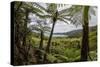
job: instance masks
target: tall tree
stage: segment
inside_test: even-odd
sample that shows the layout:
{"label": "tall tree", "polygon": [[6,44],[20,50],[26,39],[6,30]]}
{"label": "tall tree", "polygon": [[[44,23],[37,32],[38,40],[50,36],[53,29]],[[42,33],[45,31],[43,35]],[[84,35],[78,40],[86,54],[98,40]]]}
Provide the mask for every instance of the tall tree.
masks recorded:
{"label": "tall tree", "polygon": [[35,21],[36,23],[31,25],[30,27],[32,31],[37,31],[39,33],[40,31],[40,42],[39,47],[37,51],[38,59],[38,63],[42,63],[42,59],[44,58],[42,58],[43,52],[42,54],[43,49],[43,45],[44,37],[45,36],[44,33],[49,32],[50,32],[50,28],[51,29],[45,20],[39,19],[39,18]]}
{"label": "tall tree", "polygon": [[70,9],[66,8],[62,10],[59,11],[58,9],[59,7],[58,8],[59,5],[64,6],[66,5],[64,4],[65,5],[61,4],[53,4],[55,3],[48,4],[44,4],[47,5],[47,8],[44,7],[37,3],[35,3],[33,4],[37,6],[37,7],[45,12],[44,15],[40,15],[41,18],[49,18],[51,20],[52,26],[50,34],[47,45],[45,51],[46,52],[44,56],[43,62],[46,63],[47,63],[47,54],[50,53],[50,47],[53,33],[55,25],[57,22],[58,21],[62,21],[66,23],[68,23],[69,19],[70,21],[70,16],[69,18],[70,14],[69,16]]}
{"label": "tall tree", "polygon": [[87,61],[88,60],[89,52],[89,36],[88,38],[89,32],[89,19],[91,15],[89,14],[94,14],[95,16],[95,10],[94,12],[93,7],[85,6],[81,6],[77,5],[79,6],[72,6],[72,8],[70,9],[74,10],[70,13],[72,13],[72,16],[71,21],[74,25],[75,23],[77,27],[78,24],[82,24],[83,30],[82,35],[83,33],[82,38],[81,54],[81,59],[79,60],[83,61]]}
{"label": "tall tree", "polygon": [[88,37],[89,33],[89,21],[88,16],[89,18],[88,14],[89,16],[89,6],[85,6],[83,10],[83,20],[84,24],[82,25],[83,29],[83,33],[82,42],[81,55],[81,61],[87,61],[88,60],[89,46],[89,35]]}
{"label": "tall tree", "polygon": [[[50,53],[50,49],[51,41],[54,29],[55,25],[57,21],[62,21],[66,23],[68,23],[68,22],[70,19],[71,18],[67,16],[69,16],[69,12],[71,9],[66,8],[62,10],[59,11],[58,8],[58,4],[53,4],[55,3],[50,4],[46,4],[47,6],[47,8],[45,8],[39,4],[38,3],[34,3],[38,8],[44,11],[45,11],[44,15],[39,16],[42,18],[47,18],[51,19],[52,26],[49,38],[45,51],[46,53],[45,52],[43,62],[46,63],[47,63],[47,53]],[[62,5],[62,4],[61,3],[61,5]]]}
{"label": "tall tree", "polygon": [[[36,23],[31,25],[30,28],[32,31],[38,31],[38,34],[40,31],[40,42],[39,49],[43,49],[43,43],[44,37],[44,33],[49,32],[50,32],[50,28],[51,29],[47,23],[46,20],[40,19],[39,18],[35,21]],[[32,22],[32,21],[31,20],[31,22]]]}

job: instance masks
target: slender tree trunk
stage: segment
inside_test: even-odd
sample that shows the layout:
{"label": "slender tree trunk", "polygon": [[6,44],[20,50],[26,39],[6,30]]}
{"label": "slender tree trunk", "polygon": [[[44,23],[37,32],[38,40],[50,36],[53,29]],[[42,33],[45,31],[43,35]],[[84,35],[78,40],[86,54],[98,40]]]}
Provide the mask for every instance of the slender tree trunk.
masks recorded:
{"label": "slender tree trunk", "polygon": [[44,34],[42,30],[41,32],[41,37],[40,35],[41,39],[39,47],[39,49],[42,49],[43,48],[43,44]]}
{"label": "slender tree trunk", "polygon": [[45,52],[47,52],[44,54],[43,63],[47,63],[47,53],[49,53],[50,51],[50,46],[53,33],[56,22],[57,20],[58,12],[57,10],[55,14],[54,14],[52,27],[49,39],[47,45]]}
{"label": "slender tree trunk", "polygon": [[48,42],[48,44],[46,50],[49,54],[50,50],[50,46],[53,33],[55,24],[55,20],[52,26],[52,29],[50,35]]}
{"label": "slender tree trunk", "polygon": [[23,28],[24,26],[23,37],[23,45],[22,45],[24,53],[25,53],[24,57],[24,61],[26,65],[28,61],[28,52],[27,47],[28,49],[26,40],[27,34],[27,29],[28,17],[28,13],[29,13],[27,9],[26,10],[26,16],[24,24]]}
{"label": "slender tree trunk", "polygon": [[47,61],[47,53],[51,52],[50,51],[50,45],[53,33],[54,27],[56,22],[54,22],[52,26],[52,28],[49,39],[47,45],[46,49],[46,53],[44,55],[43,63],[46,63]]}
{"label": "slender tree trunk", "polygon": [[55,15],[54,13],[55,16],[53,18],[53,22],[51,31],[49,39],[47,44],[46,51],[48,54],[50,51],[50,46],[53,33],[56,21],[57,21],[58,11],[56,11]]}
{"label": "slender tree trunk", "polygon": [[41,38],[39,48],[39,50],[37,50],[37,56],[38,54],[37,59],[38,57],[37,63],[42,63],[42,55],[43,55],[41,51],[39,51],[43,49],[43,44],[44,34],[42,30],[41,32],[41,37],[40,35]]}
{"label": "slender tree trunk", "polygon": [[81,54],[81,61],[87,61],[88,59],[89,46],[89,38],[88,40],[89,29],[88,25],[89,21],[88,18],[89,6],[85,6],[87,7],[84,7],[83,20],[84,18],[83,31],[82,41]]}
{"label": "slender tree trunk", "polygon": [[26,17],[23,28],[23,36],[22,34],[23,38],[23,47],[27,46],[26,45],[26,37],[27,29],[27,25],[28,13],[26,9]]}

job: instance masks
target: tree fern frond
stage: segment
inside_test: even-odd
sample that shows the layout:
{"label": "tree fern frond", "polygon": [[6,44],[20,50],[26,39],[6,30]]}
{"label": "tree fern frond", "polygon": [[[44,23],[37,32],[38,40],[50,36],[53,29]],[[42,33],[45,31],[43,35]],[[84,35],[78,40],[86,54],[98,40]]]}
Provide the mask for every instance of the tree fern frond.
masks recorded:
{"label": "tree fern frond", "polygon": [[73,5],[69,8],[65,9],[61,11],[59,11],[59,14],[64,15],[70,16],[73,15],[78,12],[82,10],[82,6],[73,6]]}
{"label": "tree fern frond", "polygon": [[64,22],[68,24],[69,24],[68,21],[67,21],[62,18],[58,18],[58,21]]}
{"label": "tree fern frond", "polygon": [[36,6],[38,9],[43,10],[46,12],[47,12],[47,9],[42,6],[41,5],[37,3],[33,3],[33,6]]}
{"label": "tree fern frond", "polygon": [[58,12],[60,14],[66,13],[70,11],[72,11],[72,9],[66,8],[68,9],[64,9]]}
{"label": "tree fern frond", "polygon": [[43,13],[43,11],[35,7],[31,4],[25,4],[28,5],[26,6],[30,8],[27,8],[31,11],[35,11],[41,13]]}

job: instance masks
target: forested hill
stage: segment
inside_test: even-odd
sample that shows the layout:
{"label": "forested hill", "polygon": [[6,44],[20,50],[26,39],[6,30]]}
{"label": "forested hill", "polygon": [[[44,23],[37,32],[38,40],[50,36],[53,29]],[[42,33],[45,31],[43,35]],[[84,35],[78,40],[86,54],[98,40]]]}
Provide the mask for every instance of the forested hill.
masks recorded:
{"label": "forested hill", "polygon": [[[54,33],[54,35],[67,35],[69,37],[80,37],[82,34],[82,29],[77,29],[79,30],[73,30],[68,32],[60,33]],[[92,32],[97,30],[97,26],[91,26],[90,28],[89,26],[89,31]]]}

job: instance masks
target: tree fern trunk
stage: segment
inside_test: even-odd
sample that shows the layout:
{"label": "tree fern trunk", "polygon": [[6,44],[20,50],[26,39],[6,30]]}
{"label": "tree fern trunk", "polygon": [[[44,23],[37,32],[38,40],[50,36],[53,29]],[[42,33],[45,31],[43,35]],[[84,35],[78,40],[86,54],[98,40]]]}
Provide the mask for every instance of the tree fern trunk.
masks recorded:
{"label": "tree fern trunk", "polygon": [[43,63],[47,63],[47,53],[51,52],[50,51],[50,45],[52,37],[55,24],[55,20],[52,26],[52,29],[50,35],[48,42],[46,49],[46,52],[44,56]]}
{"label": "tree fern trunk", "polygon": [[28,49],[27,44],[26,38],[27,36],[27,29],[28,17],[28,13],[29,13],[27,9],[26,10],[26,16],[24,24],[23,28],[24,26],[23,35],[23,47],[22,45],[23,48],[24,54],[25,52],[24,59],[25,64],[27,64],[28,60],[28,52],[27,47]]}
{"label": "tree fern trunk", "polygon": [[39,50],[37,50],[37,55],[38,53],[37,59],[38,57],[37,63],[40,63],[38,64],[42,63],[42,55],[43,55],[41,51],[43,48],[43,44],[44,34],[42,30],[41,32],[41,37],[40,35],[41,38],[39,48]]}
{"label": "tree fern trunk", "polygon": [[44,34],[42,30],[41,33],[41,37],[40,35],[41,39],[40,42],[39,49],[42,49],[43,48],[43,44]]}
{"label": "tree fern trunk", "polygon": [[84,7],[83,20],[84,18],[83,31],[82,41],[81,54],[81,61],[87,61],[88,59],[89,46],[89,38],[88,40],[89,35],[88,37],[89,31],[89,27],[88,26],[89,22],[88,18],[89,6],[85,6],[87,7]]}
{"label": "tree fern trunk", "polygon": [[52,28],[50,35],[48,42],[48,44],[46,50],[49,54],[50,51],[50,46],[52,37],[55,24],[55,23],[54,21]]}
{"label": "tree fern trunk", "polygon": [[47,45],[45,52],[47,52],[44,54],[43,63],[47,63],[47,53],[49,53],[50,51],[50,46],[53,33],[56,22],[57,20],[58,12],[57,10],[54,14],[53,19],[52,18],[53,22],[52,27],[49,39]]}

